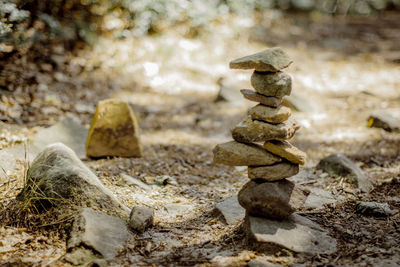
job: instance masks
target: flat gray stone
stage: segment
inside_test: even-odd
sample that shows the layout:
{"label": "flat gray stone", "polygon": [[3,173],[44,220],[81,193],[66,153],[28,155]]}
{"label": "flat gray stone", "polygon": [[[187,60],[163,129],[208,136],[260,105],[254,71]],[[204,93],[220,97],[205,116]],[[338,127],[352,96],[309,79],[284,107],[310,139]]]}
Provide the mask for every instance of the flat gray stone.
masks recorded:
{"label": "flat gray stone", "polygon": [[225,220],[228,225],[237,224],[235,223],[242,222],[243,220],[246,212],[244,208],[239,204],[237,195],[235,195],[221,202],[216,205],[216,210],[220,213],[221,213]]}
{"label": "flat gray stone", "polygon": [[140,180],[133,177],[124,173],[121,173],[120,176],[119,186],[120,185],[124,186],[122,185],[134,186],[142,189],[146,191],[151,191],[152,189],[150,186]]}
{"label": "flat gray stone", "polygon": [[354,183],[364,192],[369,192],[373,189],[373,185],[367,178],[361,168],[359,167],[343,154],[331,154],[320,161],[316,167],[318,169],[320,169],[328,173],[348,177],[350,182]]}
{"label": "flat gray stone", "polygon": [[284,72],[259,72],[255,71],[251,77],[251,84],[254,89],[260,94],[271,97],[276,97],[281,98],[285,96],[289,96],[291,94],[292,86],[292,80],[290,75]]}
{"label": "flat gray stone", "polygon": [[285,179],[274,182],[263,182],[251,181],[244,185],[238,195],[238,201],[242,207],[246,209],[247,213],[251,215],[277,219],[285,219],[298,209],[302,207],[306,199],[309,192],[289,181]]}
{"label": "flat gray stone", "polygon": [[287,220],[274,220],[258,217],[250,216],[246,216],[244,226],[249,239],[249,243],[258,250],[265,251],[276,251],[284,248],[298,253],[302,253],[314,255],[321,254],[332,254],[337,250],[336,245],[336,240],[328,235],[328,233],[317,224],[308,219],[297,214],[292,214]]}
{"label": "flat gray stone", "polygon": [[356,207],[356,211],[361,214],[370,215],[378,217],[384,217],[393,215],[398,212],[395,212],[397,211],[391,209],[388,203],[370,202],[364,202],[362,201],[357,203]]}
{"label": "flat gray stone", "polygon": [[124,248],[127,241],[132,237],[124,221],[117,217],[107,215],[89,208],[84,208],[76,219],[74,220],[70,234],[70,237],[67,242],[67,249],[71,250],[74,248],[83,246],[91,249],[100,254],[106,258],[112,258],[116,256],[120,250]]}
{"label": "flat gray stone", "polygon": [[304,205],[304,207],[308,208],[317,209],[322,209],[324,205],[336,203],[338,199],[334,197],[331,193],[325,190],[319,188],[313,187],[307,187],[307,188],[310,192]]}
{"label": "flat gray stone", "polygon": [[267,166],[248,166],[248,177],[253,180],[257,179],[258,180],[268,181],[269,182],[281,180],[285,178],[288,178],[295,175],[299,172],[299,164],[294,164],[287,162],[283,162]]}
{"label": "flat gray stone", "polygon": [[232,138],[238,142],[247,143],[260,142],[272,140],[286,140],[292,138],[295,133],[300,127],[294,119],[290,118],[283,123],[277,124],[272,124],[256,120],[247,119],[241,122],[232,129]]}
{"label": "flat gray stone", "polygon": [[254,69],[257,71],[266,72],[270,71],[271,72],[276,72],[289,66],[293,62],[286,53],[282,49],[278,47],[274,47],[251,55],[236,59],[230,62],[230,68],[235,69]]}
{"label": "flat gray stone", "polygon": [[258,102],[266,106],[274,107],[278,107],[282,102],[282,98],[272,97],[265,96],[256,92],[252,90],[244,89],[240,90],[240,91],[245,98],[251,101]]}
{"label": "flat gray stone", "polygon": [[261,146],[256,144],[245,144],[234,141],[230,141],[230,142],[219,144],[213,149],[214,159],[214,163],[220,163],[231,166],[247,166],[251,165],[255,166],[262,165],[268,165],[279,162],[282,160],[278,157],[269,152]]}

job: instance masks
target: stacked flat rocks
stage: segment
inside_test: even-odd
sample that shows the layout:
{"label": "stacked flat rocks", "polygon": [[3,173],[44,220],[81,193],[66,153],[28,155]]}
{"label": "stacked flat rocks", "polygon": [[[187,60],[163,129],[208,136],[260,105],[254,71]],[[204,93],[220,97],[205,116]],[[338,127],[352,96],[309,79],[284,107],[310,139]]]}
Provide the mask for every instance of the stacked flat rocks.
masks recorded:
{"label": "stacked flat rocks", "polygon": [[303,205],[309,193],[285,178],[298,174],[299,166],[305,163],[306,155],[288,142],[299,128],[298,124],[292,119],[290,109],[281,105],[283,97],[290,95],[292,87],[291,76],[282,71],[293,62],[284,51],[278,47],[273,48],[248,56],[230,62],[230,68],[237,69],[254,69],[251,79],[251,84],[255,90],[240,90],[246,99],[260,103],[250,109],[248,117],[233,128],[232,133],[233,141],[217,145],[214,149],[214,162],[232,166],[248,166],[248,176],[251,180],[239,191],[238,200],[241,206],[245,208],[247,215],[280,220],[288,218],[294,211]]}

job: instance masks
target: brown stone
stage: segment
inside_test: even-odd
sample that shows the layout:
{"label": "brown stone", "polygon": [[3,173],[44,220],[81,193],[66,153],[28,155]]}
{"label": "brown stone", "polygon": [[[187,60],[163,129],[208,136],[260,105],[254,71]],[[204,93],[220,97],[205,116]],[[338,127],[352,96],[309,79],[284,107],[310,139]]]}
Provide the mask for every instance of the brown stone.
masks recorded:
{"label": "brown stone", "polygon": [[273,165],[265,166],[254,166],[248,168],[248,176],[250,179],[254,179],[268,181],[275,181],[290,177],[296,175],[299,171],[299,165],[297,164],[293,164],[286,162],[281,162],[283,163],[278,163]]}
{"label": "brown stone", "polygon": [[271,96],[281,98],[286,95],[290,95],[292,87],[291,77],[289,74],[282,72],[259,72],[255,71],[251,77],[251,84],[257,92],[266,96]]}
{"label": "brown stone", "polygon": [[297,164],[304,165],[306,161],[306,155],[305,153],[294,146],[287,141],[285,141],[271,140],[264,143],[264,148],[268,150],[270,152],[281,157],[286,159],[291,162]]}
{"label": "brown stone", "polygon": [[251,101],[258,102],[266,106],[274,107],[278,107],[282,102],[282,100],[281,98],[273,97],[268,97],[264,95],[258,93],[252,90],[246,89],[245,89],[240,90],[240,91],[246,99],[247,99]]}
{"label": "brown stone", "polygon": [[276,163],[281,161],[281,158],[274,155],[266,151],[262,146],[255,144],[247,144],[239,143],[235,141],[231,141],[223,144],[219,144],[215,147],[213,151],[214,155],[214,162],[232,166],[247,166],[251,165],[255,166],[264,165],[268,165]]}
{"label": "brown stone", "polygon": [[290,139],[300,127],[295,121],[294,119],[290,118],[283,123],[277,124],[272,124],[256,120],[247,119],[238,124],[232,131],[232,135],[233,139],[239,142],[247,143],[260,142],[271,140],[283,140]]}
{"label": "brown stone", "polygon": [[289,57],[282,49],[278,47],[274,47],[252,55],[247,56],[234,60],[230,62],[230,68],[235,69],[255,69],[256,71],[260,71],[264,72],[268,71],[272,72],[276,72],[289,66],[293,62]]}
{"label": "brown stone", "polygon": [[238,200],[241,206],[245,208],[249,215],[259,216],[274,219],[284,219],[290,216],[293,212],[302,207],[306,200],[309,193],[309,191],[304,189],[300,186],[296,186],[294,183],[285,179],[274,182],[265,182],[259,183],[255,181],[251,181],[244,185],[244,186],[240,191],[238,195]]}
{"label": "brown stone", "polygon": [[283,106],[280,106],[276,108],[272,108],[264,105],[259,104],[252,108],[250,110],[249,114],[253,120],[259,120],[267,122],[276,124],[281,123],[285,121],[289,118],[291,114],[291,110],[287,107]]}
{"label": "brown stone", "polygon": [[136,118],[131,108],[128,103],[114,99],[107,99],[99,102],[92,120],[86,144],[86,152],[88,157],[101,157],[110,156],[133,157],[140,157],[142,154],[142,149],[139,137],[139,129]]}

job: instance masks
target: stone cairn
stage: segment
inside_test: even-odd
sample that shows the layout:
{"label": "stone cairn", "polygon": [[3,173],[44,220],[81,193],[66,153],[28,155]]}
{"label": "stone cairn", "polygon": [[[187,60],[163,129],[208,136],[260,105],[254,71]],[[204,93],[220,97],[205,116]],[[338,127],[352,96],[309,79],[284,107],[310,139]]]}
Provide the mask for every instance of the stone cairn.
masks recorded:
{"label": "stone cairn", "polygon": [[277,220],[287,219],[294,211],[303,205],[309,193],[285,178],[298,174],[300,165],[305,164],[306,154],[286,141],[293,137],[299,126],[291,116],[290,109],[281,105],[283,97],[290,95],[292,86],[291,76],[281,71],[293,62],[281,48],[276,47],[248,56],[230,62],[230,69],[254,69],[251,79],[251,84],[256,91],[244,89],[240,91],[246,99],[260,103],[250,109],[248,117],[233,128],[232,133],[233,141],[217,145],[214,149],[214,162],[232,166],[248,166],[248,176],[251,180],[241,189],[238,195],[239,204],[246,210],[246,216],[254,216]]}

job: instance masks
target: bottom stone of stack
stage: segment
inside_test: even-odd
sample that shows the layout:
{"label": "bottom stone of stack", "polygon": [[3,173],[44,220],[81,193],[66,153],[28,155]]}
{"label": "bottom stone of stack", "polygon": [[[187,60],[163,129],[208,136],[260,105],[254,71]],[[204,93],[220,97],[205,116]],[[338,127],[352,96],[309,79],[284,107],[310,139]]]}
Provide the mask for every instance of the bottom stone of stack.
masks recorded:
{"label": "bottom stone of stack", "polygon": [[247,237],[248,244],[256,250],[261,251],[275,252],[286,249],[299,253],[303,253],[315,255],[320,254],[333,254],[337,249],[335,239],[329,236],[327,232],[317,224],[310,220],[297,214],[293,214],[285,220],[276,220],[258,217],[256,217],[246,214],[244,223],[244,227]]}
{"label": "bottom stone of stack", "polygon": [[302,207],[306,200],[309,193],[309,191],[304,189],[300,186],[296,186],[293,182],[292,182],[285,179],[273,182],[265,182],[251,181],[244,185],[244,187],[239,191],[238,198],[239,204],[251,215],[260,216],[273,219],[284,219],[290,216],[293,212]]}

